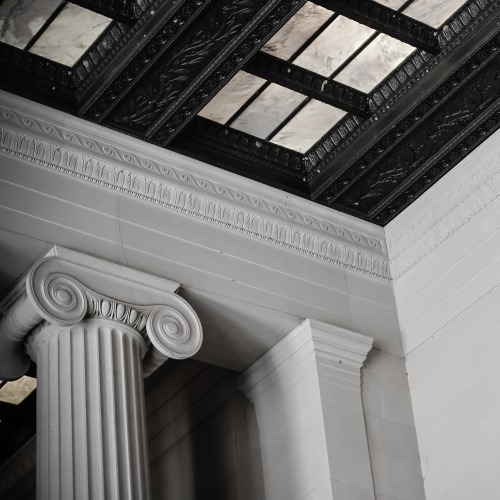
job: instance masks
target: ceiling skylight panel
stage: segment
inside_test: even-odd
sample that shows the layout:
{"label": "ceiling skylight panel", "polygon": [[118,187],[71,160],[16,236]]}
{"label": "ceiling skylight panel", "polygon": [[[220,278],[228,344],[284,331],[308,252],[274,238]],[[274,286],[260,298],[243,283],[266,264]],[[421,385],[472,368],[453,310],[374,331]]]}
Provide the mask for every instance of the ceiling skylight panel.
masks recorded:
{"label": "ceiling skylight panel", "polygon": [[5,0],[0,2],[0,41],[7,43],[18,48],[23,49],[61,3],[61,0],[25,0],[21,2],[18,0]]}
{"label": "ceiling skylight panel", "polygon": [[439,27],[453,15],[460,7],[466,3],[466,0],[416,0],[406,8],[403,12],[406,15],[418,20],[435,28]]}
{"label": "ceiling skylight panel", "polygon": [[17,380],[9,382],[3,382],[0,388],[0,402],[2,402],[16,405],[20,403],[36,389],[36,379],[28,376],[24,376]]}
{"label": "ceiling skylight panel", "polygon": [[264,139],[283,122],[284,119],[306,98],[304,95],[282,87],[276,84],[271,84],[256,100],[252,102],[248,108],[230,124],[231,127],[241,131]]}
{"label": "ceiling skylight panel", "polygon": [[64,8],[49,26],[29,51],[44,57],[66,65],[71,66],[79,59],[111,22],[111,19],[73,4],[69,3]]}
{"label": "ceiling skylight panel", "polygon": [[240,70],[226,86],[222,88],[214,98],[199,112],[199,116],[212,120],[221,124],[225,124],[245,103],[265,82],[265,80]]}
{"label": "ceiling skylight panel", "polygon": [[271,139],[271,142],[299,152],[304,153],[308,150],[346,114],[346,112],[316,100],[311,100],[302,110]]}
{"label": "ceiling skylight panel", "polygon": [[318,37],[292,62],[301,67],[328,77],[371,36],[376,32],[374,30],[342,16],[338,16]]}
{"label": "ceiling skylight panel", "polygon": [[415,50],[412,46],[408,45],[385,34],[379,34],[376,39],[372,42],[335,77],[336,81],[355,88],[366,93],[370,92],[402,62]]}
{"label": "ceiling skylight panel", "polygon": [[334,14],[330,11],[310,2],[306,2],[302,8],[266,43],[262,50],[277,57],[287,60]]}

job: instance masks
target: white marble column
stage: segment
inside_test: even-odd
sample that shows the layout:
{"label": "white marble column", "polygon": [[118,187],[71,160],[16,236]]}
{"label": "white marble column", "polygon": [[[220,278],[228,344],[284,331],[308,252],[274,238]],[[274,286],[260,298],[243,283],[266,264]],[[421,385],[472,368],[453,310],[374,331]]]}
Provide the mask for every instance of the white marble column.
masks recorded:
{"label": "white marble column", "polygon": [[360,369],[372,345],[372,339],[341,328],[307,319],[243,373],[240,379],[240,386],[255,406],[259,429],[267,500],[375,500],[361,395]]}
{"label": "white marble column", "polygon": [[[178,284],[156,278],[71,252],[71,259],[45,258],[34,266],[27,277],[25,289],[18,290],[19,299],[15,300],[0,324],[0,335],[11,348],[6,350],[10,357],[20,352],[16,343],[23,342],[26,352],[37,364],[37,500],[146,500],[150,498],[149,472],[143,382],[144,373],[150,373],[169,357],[181,359],[191,356],[200,348],[202,338],[199,320],[188,304],[173,293]],[[0,376],[11,379],[21,375],[16,372],[28,366],[24,360],[6,365],[2,373],[0,351]]]}
{"label": "white marble column", "polygon": [[143,500],[149,498],[148,462],[144,407],[144,392],[142,378],[142,357],[146,349],[146,342],[136,330],[114,321],[96,319],[84,321],[68,328],[50,324],[35,334],[30,352],[37,365],[37,494],[39,500],[92,499],[131,499]]}

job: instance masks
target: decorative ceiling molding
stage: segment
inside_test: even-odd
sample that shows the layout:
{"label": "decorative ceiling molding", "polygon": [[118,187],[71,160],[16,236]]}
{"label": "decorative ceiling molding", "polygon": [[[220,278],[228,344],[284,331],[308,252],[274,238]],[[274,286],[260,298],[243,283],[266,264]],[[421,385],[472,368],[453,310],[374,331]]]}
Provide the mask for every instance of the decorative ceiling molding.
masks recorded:
{"label": "decorative ceiling molding", "polygon": [[[144,15],[133,29],[123,37],[119,51],[113,53],[113,71],[93,79],[97,82],[85,93],[79,115],[101,123],[116,107],[121,97],[137,85],[147,72],[152,70],[165,53],[170,53],[186,37],[189,30],[210,5],[212,0],[184,0],[175,4],[166,3],[162,5],[153,4],[151,11]],[[155,8],[161,11],[156,13]]]}
{"label": "decorative ceiling molding", "polygon": [[[414,22],[409,28],[405,16],[389,17],[391,11],[370,0],[325,0],[346,9],[351,17],[362,16],[362,22],[387,24],[387,29],[406,30],[406,35],[439,40],[440,52],[435,56],[419,49],[372,92],[366,95],[300,68],[259,52],[268,39],[303,5],[304,0],[180,0],[174,3],[157,0],[140,0],[141,15],[131,27],[115,20],[87,53],[72,69],[0,43],[0,58],[5,72],[0,86],[9,91],[102,124],[107,127],[244,176],[382,226],[389,222],[478,145],[500,125],[500,104],[494,85],[499,40],[500,3],[496,0],[469,0],[449,22],[437,31]],[[305,155],[197,116],[198,111],[221,89],[238,70],[245,67],[262,76],[308,95],[351,111]],[[102,0],[81,0],[99,4]],[[453,113],[460,106],[463,114]]]}
{"label": "decorative ceiling molding", "polygon": [[[302,5],[305,0],[271,0],[267,2],[260,0],[212,0],[207,6],[203,15],[193,20],[188,32],[177,40],[172,48],[156,59],[156,55],[162,48],[154,43],[149,46],[157,50],[149,55],[149,59],[155,58],[155,64],[145,71],[133,87],[117,95],[118,99],[94,106],[90,112],[92,118],[100,121],[109,113],[106,122],[108,126],[147,138],[156,144],[167,145],[210,99],[265,43]],[[131,65],[126,71],[130,75]],[[111,103],[112,113],[108,110]]]}
{"label": "decorative ceiling molding", "polygon": [[245,172],[245,176],[291,193],[308,198],[309,194],[303,163],[303,155],[299,153],[201,117],[197,117],[177,138],[175,142],[171,145],[171,149],[187,156],[193,157],[233,172],[238,173]]}
{"label": "decorative ceiling molding", "polygon": [[[385,239],[383,229],[275,190],[232,175],[221,170],[211,172],[210,176],[200,174],[204,165],[136,140],[113,141],[114,132],[103,129],[101,139],[88,123],[73,117],[54,118],[55,113],[46,113],[46,119],[39,118],[43,112],[33,115],[42,107],[3,93],[2,102],[11,101],[0,108],[0,151],[24,158],[38,164],[154,203],[265,241],[386,280],[398,279],[482,211],[500,197],[500,149],[498,133],[488,139],[385,228]],[[24,109],[11,105],[16,100]]]}
{"label": "decorative ceiling molding", "polygon": [[471,154],[421,197],[409,208],[386,226],[386,234],[392,278],[396,280],[405,274],[445,241],[469,222],[483,210],[500,198],[500,137],[498,132]]}
{"label": "decorative ceiling molding", "polygon": [[293,196],[220,170],[207,172],[204,164],[105,129],[97,130],[94,125],[77,118],[61,114],[3,92],[0,119],[0,151],[67,174],[182,213],[309,256],[385,280],[390,280],[387,252],[382,229]]}
{"label": "decorative ceiling molding", "polygon": [[344,171],[335,177],[329,188],[313,198],[324,204],[383,225],[387,223],[411,203],[497,129],[500,125],[500,35],[498,33],[458,67],[455,71],[402,118],[378,141]]}
{"label": "decorative ceiling molding", "polygon": [[144,7],[144,2],[140,0],[72,0],[73,3],[92,11],[96,12],[107,17],[126,23],[132,23],[142,14]]}
{"label": "decorative ceiling molding", "polygon": [[[109,79],[110,66],[113,61],[113,70],[116,71],[116,63],[123,62],[135,55],[138,49],[130,47],[130,42],[133,37],[139,37],[145,33],[154,32],[150,24],[152,18],[157,10],[164,11],[165,7],[162,8],[162,0],[138,0],[135,4],[140,6],[142,13],[132,25],[116,21],[112,22],[104,32],[75,65],[72,69],[74,82],[77,89],[77,93],[82,105],[92,96],[94,92],[99,92],[101,87]],[[175,10],[176,5],[167,4],[169,10]],[[122,52],[126,44],[128,48],[123,58]]]}
{"label": "decorative ceiling molding", "polygon": [[367,119],[350,115],[342,120],[308,151],[305,160],[305,165],[311,180],[320,176],[329,168],[340,170],[337,166],[345,164],[344,156],[348,156],[349,148],[369,129],[381,125],[385,116],[389,116],[392,109],[422,80],[434,69],[439,66],[457,50],[464,54],[463,45],[467,39],[486,24],[500,8],[497,0],[470,0],[467,4],[445,25],[438,32],[438,38],[441,50],[438,56],[433,56],[422,50],[416,52],[406,60],[396,73],[392,74],[374,89],[370,97],[371,117]]}
{"label": "decorative ceiling molding", "polygon": [[[0,63],[2,67],[2,88],[9,91],[29,95],[37,95],[38,101],[51,106],[55,106],[69,112],[74,112],[78,109],[71,69],[64,65],[0,42]],[[27,74],[31,78],[26,78]]]}
{"label": "decorative ceiling molding", "polygon": [[335,81],[274,56],[260,51],[245,65],[244,70],[262,78],[310,97],[352,113],[365,117],[370,115],[370,109],[367,95],[353,88]]}

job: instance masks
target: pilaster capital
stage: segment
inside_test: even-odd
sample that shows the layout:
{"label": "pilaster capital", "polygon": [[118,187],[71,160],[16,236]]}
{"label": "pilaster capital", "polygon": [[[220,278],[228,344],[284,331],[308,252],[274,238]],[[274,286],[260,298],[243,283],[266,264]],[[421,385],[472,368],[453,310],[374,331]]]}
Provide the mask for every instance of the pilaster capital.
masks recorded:
{"label": "pilaster capital", "polygon": [[310,319],[306,319],[297,327],[259,359],[240,376],[240,388],[253,402],[257,393],[266,393],[278,386],[287,387],[288,385],[282,386],[281,381],[285,380],[289,381],[302,379],[309,374],[312,365],[307,361],[313,359],[314,369],[320,376],[326,375],[329,379],[335,379],[337,384],[350,388],[358,388],[360,383],[360,372],[367,355],[372,347],[373,339],[344,328]]}
{"label": "pilaster capital", "polygon": [[339,361],[350,366],[359,371],[372,347],[373,339],[350,330],[314,320],[310,319],[306,321],[310,329],[316,355],[323,358],[327,357],[334,361]]}
{"label": "pilaster capital", "polygon": [[[9,306],[0,324],[0,379],[14,379],[22,375],[29,366],[29,360],[19,345],[23,343],[28,333],[43,322],[63,327],[77,324],[85,319],[94,318],[114,321],[132,328],[142,335],[149,348],[145,358],[145,373],[149,374],[168,357],[183,359],[193,356],[202,344],[202,328],[197,315],[186,301],[174,293],[179,284],[74,252],[63,250],[63,256],[52,256],[41,259],[29,271],[24,284],[15,291],[16,297],[11,297],[6,301]],[[27,345],[28,355],[31,348]]]}

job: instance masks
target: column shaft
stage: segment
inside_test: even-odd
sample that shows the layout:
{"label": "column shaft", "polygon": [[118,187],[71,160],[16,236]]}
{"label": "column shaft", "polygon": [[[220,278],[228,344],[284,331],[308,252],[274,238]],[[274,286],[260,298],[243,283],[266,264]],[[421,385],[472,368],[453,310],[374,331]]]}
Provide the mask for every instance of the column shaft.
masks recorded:
{"label": "column shaft", "polygon": [[33,345],[33,354],[38,364],[37,423],[37,500],[102,500],[106,499],[135,500],[146,500],[150,497],[149,474],[142,366],[142,358],[145,351],[145,341],[135,329],[114,321],[93,319],[68,327],[50,325],[38,333]]}

